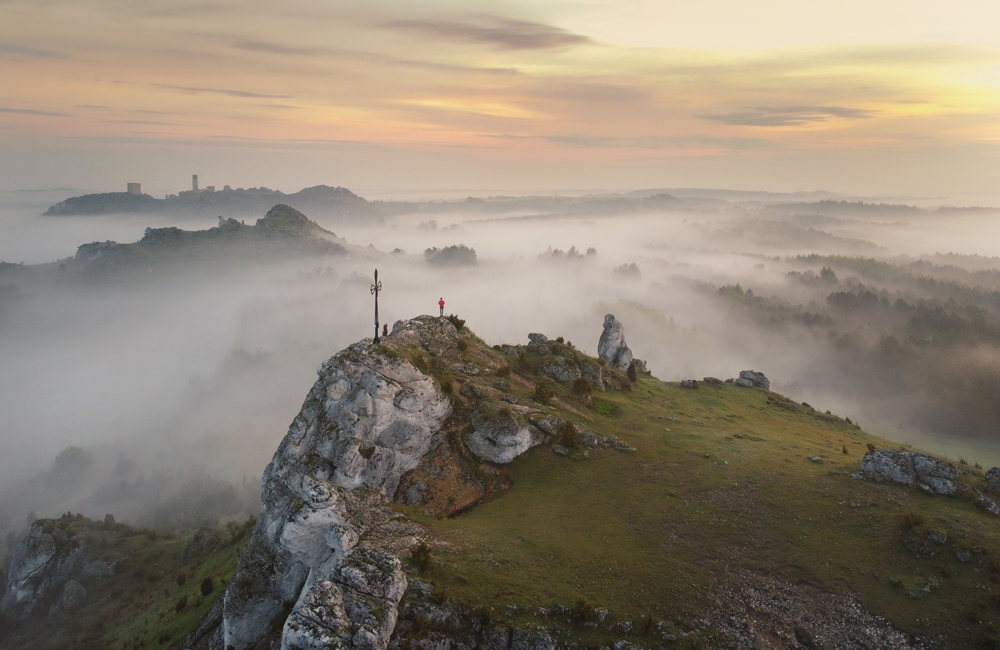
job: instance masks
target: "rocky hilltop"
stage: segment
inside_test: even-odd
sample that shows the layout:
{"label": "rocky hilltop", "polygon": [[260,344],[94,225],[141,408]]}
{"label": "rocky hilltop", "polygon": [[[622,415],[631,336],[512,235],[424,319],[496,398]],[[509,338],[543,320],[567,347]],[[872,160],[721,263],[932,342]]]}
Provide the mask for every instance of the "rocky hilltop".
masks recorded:
{"label": "rocky hilltop", "polygon": [[369,216],[374,213],[370,203],[345,188],[320,185],[289,194],[266,188],[257,188],[215,191],[186,192],[163,199],[157,199],[145,194],[134,195],[122,192],[93,194],[70,198],[49,207],[44,214],[48,216],[112,214],[126,213],[177,212],[196,214],[212,214],[225,213],[236,214],[259,213],[276,204],[283,204],[302,211],[321,213],[327,216],[345,218]]}
{"label": "rocky hilltop", "polygon": [[80,245],[66,270],[92,275],[117,274],[161,264],[224,263],[273,259],[304,255],[343,255],[351,248],[347,242],[321,227],[294,208],[280,204],[274,206],[252,226],[239,221],[220,217],[218,226],[206,230],[189,231],[174,227],[148,228],[138,242],[125,244],[112,241],[96,242]]}
{"label": "rocky hilltop", "polygon": [[[417,507],[431,514],[456,514],[480,501],[499,472],[495,468],[558,434],[563,421],[547,416],[545,407],[522,405],[510,390],[511,356],[528,364],[524,349],[492,350],[463,328],[460,320],[425,316],[398,322],[378,346],[364,340],[343,350],[318,368],[318,379],[264,474],[262,492],[263,510],[232,581],[209,623],[191,640],[196,647],[246,649],[268,641],[287,649],[341,647],[386,648],[396,622],[398,604],[408,586],[398,555],[417,545],[422,529],[404,523],[384,504],[391,501]],[[583,376],[579,364],[592,366],[587,374],[600,391],[608,384],[627,385],[622,375],[555,341],[556,354],[545,337],[532,334],[532,356],[548,360],[547,373],[566,381]]]}

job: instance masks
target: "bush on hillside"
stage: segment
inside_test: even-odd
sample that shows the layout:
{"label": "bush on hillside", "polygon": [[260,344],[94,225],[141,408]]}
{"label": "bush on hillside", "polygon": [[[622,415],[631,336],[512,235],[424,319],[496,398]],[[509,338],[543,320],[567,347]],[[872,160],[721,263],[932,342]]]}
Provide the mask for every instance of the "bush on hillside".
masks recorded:
{"label": "bush on hillside", "polygon": [[543,379],[536,384],[533,396],[535,401],[543,404],[547,404],[555,394],[550,381]]}
{"label": "bush on hillside", "polygon": [[566,419],[560,428],[559,433],[560,444],[565,447],[571,449],[578,448],[580,445],[579,434],[576,427],[572,421]]}
{"label": "bush on hillside", "polygon": [[592,384],[586,379],[582,377],[575,378],[571,385],[571,390],[574,395],[583,396],[592,394],[593,390]]}
{"label": "bush on hillside", "polygon": [[432,556],[430,547],[424,542],[421,542],[411,551],[410,560],[420,573],[426,573],[432,565]]}

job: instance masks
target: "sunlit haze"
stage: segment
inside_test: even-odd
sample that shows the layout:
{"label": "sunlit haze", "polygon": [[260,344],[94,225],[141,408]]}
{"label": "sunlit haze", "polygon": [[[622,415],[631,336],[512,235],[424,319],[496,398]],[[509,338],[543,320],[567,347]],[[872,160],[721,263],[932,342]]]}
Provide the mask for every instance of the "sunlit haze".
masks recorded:
{"label": "sunlit haze", "polygon": [[337,2],[127,2],[116,0],[30,2],[11,0],[0,3],[0,191],[60,187],[119,192],[131,180],[156,196],[185,189],[192,172],[219,186],[265,186],[291,191],[319,183],[349,187],[372,199],[403,190],[438,190],[559,192],[695,186],[787,191],[820,189],[873,196],[917,195],[948,204],[995,204],[1000,130],[1000,8],[985,0],[841,2],[834,5],[773,0],[762,2],[573,2],[467,3]]}

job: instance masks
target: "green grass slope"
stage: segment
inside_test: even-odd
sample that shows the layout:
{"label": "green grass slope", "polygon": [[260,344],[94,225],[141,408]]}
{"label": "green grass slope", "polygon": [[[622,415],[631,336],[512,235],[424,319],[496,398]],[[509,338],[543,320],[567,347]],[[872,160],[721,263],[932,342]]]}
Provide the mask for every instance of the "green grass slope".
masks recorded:
{"label": "green grass slope", "polygon": [[[728,385],[702,384],[696,391],[640,375],[633,391],[594,393],[594,409],[584,408],[565,386],[557,387],[552,412],[579,421],[599,435],[615,435],[638,450],[632,454],[601,449],[562,457],[544,445],[525,454],[506,468],[514,486],[456,519],[422,519],[443,542],[427,574],[443,598],[481,612],[483,607],[526,625],[546,623],[538,608],[571,607],[581,600],[649,633],[655,620],[676,634],[705,628],[702,618],[713,606],[709,595],[736,580],[743,570],[779,576],[793,583],[852,596],[906,632],[964,647],[993,643],[1000,620],[1000,520],[976,508],[971,499],[930,496],[914,489],[853,478],[868,445],[894,447],[836,418],[793,403],[772,393]],[[605,644],[621,636],[616,630],[593,626],[579,630],[580,641]],[[679,640],[701,648],[704,632]],[[942,544],[927,536],[931,530],[947,534]],[[974,470],[962,480],[981,487]],[[639,637],[635,643],[653,645],[659,641]]]}
{"label": "green grass slope", "polygon": [[[45,616],[49,603],[58,600],[60,589],[52,589],[43,610],[20,624],[14,624],[8,612],[0,624],[0,647],[4,650],[75,650],[161,648],[182,648],[185,637],[211,608],[229,580],[254,521],[214,531],[187,532],[183,534],[161,533],[120,524],[91,521],[79,515],[68,515],[46,522],[46,530],[56,536],[57,546],[84,544],[88,558],[115,563],[116,571],[113,577],[77,577],[89,593],[80,608]],[[206,583],[204,593],[202,587],[210,578],[211,590]]]}

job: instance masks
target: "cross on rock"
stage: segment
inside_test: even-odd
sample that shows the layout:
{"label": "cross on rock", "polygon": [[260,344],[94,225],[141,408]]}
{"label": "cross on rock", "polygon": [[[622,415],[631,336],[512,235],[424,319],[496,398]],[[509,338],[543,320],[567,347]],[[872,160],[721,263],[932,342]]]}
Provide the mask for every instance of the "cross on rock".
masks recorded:
{"label": "cross on rock", "polygon": [[374,284],[371,285],[371,294],[375,296],[375,322],[374,320],[375,329],[374,344],[380,344],[379,329],[378,304],[378,295],[382,288],[382,284],[378,279],[378,272],[376,268],[374,275]]}

